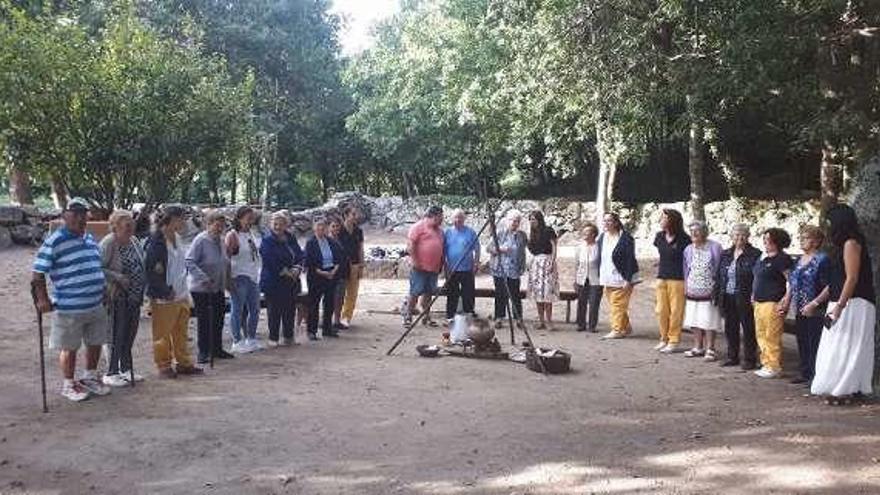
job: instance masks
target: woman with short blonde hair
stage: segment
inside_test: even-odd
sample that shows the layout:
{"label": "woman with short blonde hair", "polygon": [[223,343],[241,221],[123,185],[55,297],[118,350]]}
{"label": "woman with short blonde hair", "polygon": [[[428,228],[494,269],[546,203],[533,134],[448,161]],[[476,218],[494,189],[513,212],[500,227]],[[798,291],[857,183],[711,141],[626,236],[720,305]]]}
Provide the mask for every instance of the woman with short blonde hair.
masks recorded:
{"label": "woman with short blonde hair", "polygon": [[131,351],[138,330],[141,307],[147,282],[146,277],[143,251],[138,241],[134,236],[134,222],[132,213],[125,210],[115,210],[109,218],[110,233],[100,242],[102,263],[107,282],[108,307],[111,319],[111,345],[108,372],[103,376],[103,383],[112,386],[123,386],[142,379],[140,375],[133,373]]}

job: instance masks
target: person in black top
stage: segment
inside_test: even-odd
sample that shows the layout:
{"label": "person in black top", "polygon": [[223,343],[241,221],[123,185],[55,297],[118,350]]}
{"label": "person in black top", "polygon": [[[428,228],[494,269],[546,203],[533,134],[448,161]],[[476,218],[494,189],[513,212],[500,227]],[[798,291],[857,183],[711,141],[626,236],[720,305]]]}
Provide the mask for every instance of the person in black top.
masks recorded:
{"label": "person in black top", "polygon": [[544,215],[539,211],[534,211],[529,214],[530,234],[527,247],[533,258],[529,264],[528,291],[530,296],[536,303],[540,322],[538,328],[543,330],[548,324],[552,330],[552,305],[559,297],[559,285],[557,263],[557,236],[554,230],[545,224]]}
{"label": "person in black top", "polygon": [[[752,303],[753,279],[753,268],[761,256],[761,251],[749,243],[750,231],[748,224],[736,224],[731,231],[732,246],[722,252],[715,287],[716,293],[715,300],[721,303],[721,307],[724,318],[728,352],[727,359],[722,363],[723,367],[737,366],[741,364],[743,370],[749,371],[757,368],[757,344],[755,328],[754,309]],[[742,342],[742,354],[740,352]]]}
{"label": "person in black top", "polygon": [[359,225],[362,220],[360,209],[350,205],[345,211],[343,227],[340,233],[340,243],[345,251],[350,264],[350,268],[345,286],[345,290],[340,322],[340,327],[346,329],[350,326],[353,316],[358,296],[360,280],[363,276],[364,262],[364,234]]}
{"label": "person in black top", "polygon": [[659,324],[660,340],[654,349],[664,353],[677,352],[681,336],[685,305],[685,290],[683,269],[685,248],[691,244],[691,239],[685,232],[681,213],[673,209],[662,209],[660,221],[661,231],[657,232],[653,243],[659,254],[658,279],[656,290],[656,304],[655,308]]}
{"label": "person in black top", "polygon": [[341,248],[342,259],[340,263],[340,268],[335,281],[336,285],[334,299],[333,326],[334,330],[347,329],[347,325],[343,327],[340,320],[347,281],[350,275],[351,266],[348,253],[341,241],[341,232],[343,231],[342,220],[336,217],[332,217],[329,222],[329,230],[328,234],[329,238],[337,242]]}
{"label": "person in black top", "polygon": [[853,395],[871,393],[874,361],[874,337],[876,321],[876,296],[873,280],[872,262],[868,254],[865,237],[861,231],[854,211],[847,205],[836,205],[826,213],[830,224],[830,239],[833,247],[831,256],[832,262],[828,290],[823,293],[831,302],[828,307],[826,329],[822,335],[817,355],[815,374],[810,391],[816,395],[825,396],[827,403],[834,405],[848,403]]}
{"label": "person in black top", "polygon": [[754,307],[757,339],[761,355],[762,368],[754,373],[763,378],[776,378],[782,373],[782,340],[785,317],[789,311],[785,302],[788,298],[788,277],[793,265],[793,260],[784,250],[791,245],[790,235],[782,229],[770,228],[764,234],[765,255],[753,266],[754,280],[752,299]]}

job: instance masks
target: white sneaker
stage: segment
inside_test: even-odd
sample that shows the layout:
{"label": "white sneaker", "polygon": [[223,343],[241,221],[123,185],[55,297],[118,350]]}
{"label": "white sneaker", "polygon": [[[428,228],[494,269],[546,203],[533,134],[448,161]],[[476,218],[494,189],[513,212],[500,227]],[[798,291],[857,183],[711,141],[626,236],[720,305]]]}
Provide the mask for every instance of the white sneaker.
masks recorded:
{"label": "white sneaker", "polygon": [[[120,372],[119,377],[124,380],[129,385],[131,381],[131,372]],[[144,377],[138,373],[134,373],[134,381],[137,383],[144,381]]]}
{"label": "white sneaker", "polygon": [[253,351],[258,351],[265,350],[266,346],[258,339],[254,338],[255,339],[247,339],[248,344],[252,350]]}
{"label": "white sneaker", "polygon": [[111,393],[111,388],[100,381],[100,380],[92,376],[81,378],[77,383],[87,390],[92,394],[100,396],[105,396]]}
{"label": "white sneaker", "polygon": [[66,380],[61,389],[61,395],[71,401],[76,402],[80,402],[86,400],[90,397],[90,392],[78,382],[68,382]]}
{"label": "white sneaker", "polygon": [[114,374],[110,375],[104,375],[102,379],[103,384],[107,385],[111,387],[121,387],[129,385],[128,380],[120,374]]}
{"label": "white sneaker", "polygon": [[761,368],[753,373],[759,377],[770,379],[779,377],[781,373],[778,371],[772,370],[768,368]]}
{"label": "white sneaker", "polygon": [[340,324],[347,329],[348,328],[352,325],[351,324],[350,320],[344,319],[340,321]]}
{"label": "white sneaker", "polygon": [[617,339],[621,339],[625,338],[625,334],[614,331],[612,331],[603,336],[599,339],[604,340]]}
{"label": "white sneaker", "polygon": [[246,339],[241,340],[233,343],[231,347],[231,352],[234,354],[246,354],[252,352],[253,348],[251,347]]}
{"label": "white sneaker", "polygon": [[701,357],[705,355],[705,350],[703,349],[697,348],[693,348],[689,350],[684,352],[684,356],[688,358]]}
{"label": "white sneaker", "polygon": [[679,344],[675,343],[672,343],[668,344],[662,349],[658,352],[665,354],[671,354],[679,352],[680,349]]}
{"label": "white sneaker", "polygon": [[667,343],[662,341],[653,347],[653,350],[657,351],[661,351],[665,348],[667,347]]}

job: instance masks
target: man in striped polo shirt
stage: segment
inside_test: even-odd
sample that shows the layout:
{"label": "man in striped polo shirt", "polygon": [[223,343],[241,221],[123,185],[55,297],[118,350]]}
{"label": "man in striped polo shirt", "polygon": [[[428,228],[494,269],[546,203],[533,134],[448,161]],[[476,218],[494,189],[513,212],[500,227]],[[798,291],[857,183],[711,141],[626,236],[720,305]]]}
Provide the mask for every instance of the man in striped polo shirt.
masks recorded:
{"label": "man in striped polo shirt", "polygon": [[[61,391],[61,395],[73,401],[83,401],[91,395],[106,395],[111,391],[96,375],[102,345],[107,342],[109,326],[108,314],[103,305],[105,282],[99,248],[93,236],[85,230],[89,205],[82,198],[73,198],[67,205],[63,213],[64,226],[52,233],[44,242],[37,254],[33,268],[33,279],[39,311],[46,313],[54,311],[50,336],[50,348],[60,350],[59,363],[64,380]],[[76,357],[79,347],[84,343],[86,347],[86,367],[80,379],[75,381]],[[47,274],[52,284],[54,296],[49,300],[46,279]]]}

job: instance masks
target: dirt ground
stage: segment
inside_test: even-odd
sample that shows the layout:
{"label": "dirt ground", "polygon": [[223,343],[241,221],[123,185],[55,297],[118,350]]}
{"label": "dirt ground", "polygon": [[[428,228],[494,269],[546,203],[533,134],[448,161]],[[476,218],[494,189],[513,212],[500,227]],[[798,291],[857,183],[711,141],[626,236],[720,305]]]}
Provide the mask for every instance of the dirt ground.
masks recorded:
{"label": "dirt ground", "polygon": [[[254,354],[219,363],[202,378],[157,381],[151,357],[148,320],[143,320],[135,354],[136,368],[147,377],[141,385],[79,404],[69,403],[57,394],[59,380],[53,352],[47,360],[51,413],[40,413],[35,323],[27,291],[32,250],[0,251],[0,371],[0,493],[215,494],[764,494],[880,494],[880,410],[876,404],[831,409],[784,380],[761,381],[752,375],[674,356],[659,356],[650,350],[656,340],[649,281],[638,288],[633,307],[635,337],[623,341],[600,342],[596,334],[584,335],[563,324],[556,332],[534,332],[536,342],[573,352],[572,374],[544,377],[512,362],[417,357],[415,344],[439,342],[439,329],[418,328],[391,358],[384,353],[401,333],[398,317],[364,312],[393,308],[406,286],[400,281],[366,281],[355,328],[340,338]],[[787,367],[796,366],[794,339],[786,337]],[[490,301],[483,300],[477,311],[488,314]]]}

